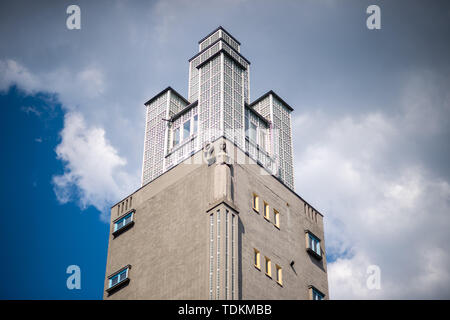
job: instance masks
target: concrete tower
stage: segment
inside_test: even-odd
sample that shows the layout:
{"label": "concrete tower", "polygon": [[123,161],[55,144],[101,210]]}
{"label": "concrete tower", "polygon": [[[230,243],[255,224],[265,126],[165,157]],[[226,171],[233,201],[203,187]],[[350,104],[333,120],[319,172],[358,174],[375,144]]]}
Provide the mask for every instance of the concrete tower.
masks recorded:
{"label": "concrete tower", "polygon": [[291,107],[271,90],[250,104],[250,62],[240,54],[240,43],[223,28],[219,27],[199,42],[199,52],[189,60],[189,87],[188,100],[169,86],[146,102],[146,122],[142,182],[142,187],[111,208],[111,226],[105,284],[105,299],[322,299],[328,297],[328,290],[323,225],[323,216],[294,191],[292,150]]}

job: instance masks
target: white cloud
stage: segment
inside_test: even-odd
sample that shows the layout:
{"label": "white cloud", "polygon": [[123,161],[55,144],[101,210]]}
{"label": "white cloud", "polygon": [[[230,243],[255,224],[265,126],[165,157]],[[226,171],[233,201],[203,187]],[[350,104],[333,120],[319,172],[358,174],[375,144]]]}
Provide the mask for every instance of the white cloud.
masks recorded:
{"label": "white cloud", "polygon": [[10,59],[0,60],[0,91],[5,91],[12,85],[20,85],[21,88],[27,91],[38,90],[40,89],[40,84],[37,78],[33,75],[24,67],[20,64],[14,60]]}
{"label": "white cloud", "polygon": [[[408,83],[399,110],[395,115],[379,112],[357,115],[330,116],[322,112],[306,113],[293,119],[294,131],[296,188],[299,193],[318,207],[325,215],[325,235],[328,254],[337,259],[328,265],[330,297],[336,299],[442,298],[450,298],[450,255],[447,245],[450,241],[450,187],[449,182],[433,173],[421,159],[409,155],[415,155],[411,150],[417,148],[416,141],[433,139],[435,133],[441,130],[445,119],[440,119],[436,113],[443,114],[442,110],[448,109],[447,100],[442,98],[441,104],[428,105],[433,99],[431,91],[414,80],[414,85]],[[378,265],[381,270],[381,290],[369,290],[366,285],[367,275],[366,270],[369,265]],[[417,114],[425,111],[433,123],[424,132],[423,118]]]}
{"label": "white cloud", "polygon": [[[58,200],[62,203],[74,200],[83,209],[91,205],[101,211],[101,219],[109,223],[107,216],[111,205],[139,186],[139,175],[136,166],[127,166],[127,160],[123,157],[119,156],[118,152],[105,137],[105,129],[99,125],[94,126],[86,122],[85,113],[89,113],[91,120],[96,112],[102,114],[109,108],[113,108],[113,103],[106,103],[106,108],[92,108],[93,103],[102,99],[107,87],[102,70],[92,66],[84,68],[79,71],[73,71],[63,68],[40,74],[34,74],[15,60],[0,60],[0,90],[4,91],[14,84],[18,86],[27,93],[32,94],[42,91],[57,93],[65,111],[64,127],[60,134],[62,139],[61,143],[56,148],[57,157],[64,162],[65,168],[64,174],[53,177],[54,189]],[[24,106],[20,109],[27,114],[33,113],[39,117],[42,113],[38,108],[31,106]],[[41,142],[42,138],[37,138],[35,142]]]}
{"label": "white cloud", "polygon": [[126,194],[137,181],[129,176],[125,170],[126,160],[118,155],[117,150],[105,139],[105,131],[101,128],[87,127],[82,114],[71,112],[65,115],[64,128],[61,133],[62,142],[56,148],[57,157],[66,165],[64,174],[53,177],[54,189],[58,199],[62,204],[75,199],[82,208],[92,205],[102,212],[102,217],[107,221],[108,208]]}

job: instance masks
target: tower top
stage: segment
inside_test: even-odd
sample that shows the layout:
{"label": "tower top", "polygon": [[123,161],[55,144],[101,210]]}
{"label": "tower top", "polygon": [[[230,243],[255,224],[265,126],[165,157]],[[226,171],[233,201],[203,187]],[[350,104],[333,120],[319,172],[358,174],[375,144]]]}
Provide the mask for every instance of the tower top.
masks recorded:
{"label": "tower top", "polygon": [[222,32],[224,32],[236,42],[237,42],[238,45],[241,45],[241,43],[227,31],[224,27],[220,26],[219,26],[206,36],[197,42],[199,43],[199,44],[215,33],[220,30],[222,30]]}
{"label": "tower top", "polygon": [[240,42],[221,26],[220,26],[214,30],[206,36],[199,41],[199,52],[201,52],[215,43],[220,40],[222,40],[225,42],[235,50],[240,53]]}

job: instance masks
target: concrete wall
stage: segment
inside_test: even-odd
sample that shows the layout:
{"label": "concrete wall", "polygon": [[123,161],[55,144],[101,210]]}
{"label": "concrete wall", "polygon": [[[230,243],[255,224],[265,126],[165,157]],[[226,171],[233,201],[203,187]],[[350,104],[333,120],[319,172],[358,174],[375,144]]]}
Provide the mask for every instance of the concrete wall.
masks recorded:
{"label": "concrete wall", "polygon": [[[134,226],[116,237],[110,235],[105,284],[105,290],[108,285],[107,277],[126,265],[131,265],[128,284],[111,295],[105,292],[104,299],[210,299],[210,261],[212,252],[214,261],[212,278],[213,298],[231,298],[231,269],[233,265],[235,284],[235,299],[309,299],[308,286],[312,285],[328,296],[328,290],[325,257],[319,261],[306,251],[305,240],[305,230],[309,230],[321,239],[321,246],[324,251],[323,219],[321,215],[310,210],[305,211],[305,202],[298,196],[246,156],[230,142],[221,138],[215,142],[215,161],[209,166],[203,162],[203,153],[199,152],[192,158],[196,164],[180,164],[126,198],[132,197],[132,204],[124,212],[135,208]],[[272,260],[272,279],[265,275],[264,255]],[[283,272],[283,286],[276,283],[275,264],[281,265]],[[261,271],[254,267],[254,247],[261,252]],[[260,214],[252,209],[252,193],[258,194],[260,203]],[[232,252],[231,221],[232,214],[236,223],[235,248]],[[263,200],[270,205],[270,222],[263,218]],[[280,230],[274,226],[273,214],[274,207],[280,214]],[[116,204],[111,210],[111,221],[122,215]],[[217,210],[221,211],[220,238],[217,234]],[[223,218],[226,210],[231,214],[227,230]],[[220,147],[225,141],[227,156],[221,156]],[[220,251],[220,264],[217,264],[217,251]],[[232,253],[236,259],[235,264],[231,263]],[[228,263],[223,262],[226,255]]]}

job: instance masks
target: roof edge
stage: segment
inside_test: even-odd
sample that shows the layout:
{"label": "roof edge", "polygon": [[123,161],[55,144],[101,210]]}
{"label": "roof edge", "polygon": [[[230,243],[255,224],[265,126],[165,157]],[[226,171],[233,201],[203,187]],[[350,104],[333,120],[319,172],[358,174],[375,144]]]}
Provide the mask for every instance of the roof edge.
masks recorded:
{"label": "roof edge", "polygon": [[217,31],[220,30],[221,30],[227,33],[232,39],[238,43],[238,45],[241,45],[241,43],[224,28],[225,27],[219,26],[211,32],[206,36],[202,38],[202,39],[198,41],[198,45],[199,44],[205,40]]}
{"label": "roof edge", "polygon": [[146,102],[145,101],[144,105],[147,106],[150,104],[160,96],[170,90],[171,91],[173,92],[179,97],[188,105],[190,104],[188,100],[185,98],[183,96],[170,86],[168,86],[160,92],[154,96]]}
{"label": "roof edge", "polygon": [[277,94],[272,90],[270,90],[254,101],[249,104],[250,107],[252,107],[259,102],[265,98],[269,95],[271,94],[277,98],[279,100],[291,111],[295,110],[286,102]]}

